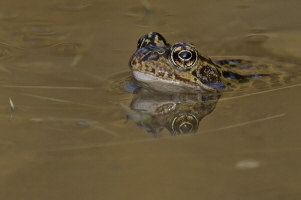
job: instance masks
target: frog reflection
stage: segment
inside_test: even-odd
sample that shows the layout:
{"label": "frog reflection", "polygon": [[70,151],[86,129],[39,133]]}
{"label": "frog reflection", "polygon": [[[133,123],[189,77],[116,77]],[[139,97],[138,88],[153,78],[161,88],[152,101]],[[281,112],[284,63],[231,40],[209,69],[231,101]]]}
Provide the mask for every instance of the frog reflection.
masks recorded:
{"label": "frog reflection", "polygon": [[221,95],[219,94],[182,94],[180,93],[176,94],[164,93],[150,90],[143,88],[137,88],[133,93],[133,98],[129,107],[122,105],[127,112],[127,117],[135,121],[137,126],[145,130],[149,133],[154,134],[158,133],[165,128],[173,135],[192,133],[196,132],[198,130],[200,122],[204,117],[213,111]]}

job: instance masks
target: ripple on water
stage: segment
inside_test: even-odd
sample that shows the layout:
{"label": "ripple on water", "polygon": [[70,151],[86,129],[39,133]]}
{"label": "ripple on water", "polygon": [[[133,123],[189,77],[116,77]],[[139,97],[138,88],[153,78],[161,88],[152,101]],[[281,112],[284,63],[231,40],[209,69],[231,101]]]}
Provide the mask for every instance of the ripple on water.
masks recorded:
{"label": "ripple on water", "polygon": [[55,1],[54,4],[54,8],[58,10],[65,11],[74,11],[83,10],[88,8],[94,4],[96,2],[93,0],[63,0],[59,1]]}
{"label": "ripple on water", "polygon": [[134,23],[139,26],[144,27],[152,27],[156,29],[160,28],[161,32],[168,33],[174,32],[173,24],[171,23],[175,23],[173,21],[169,19],[170,14],[165,10],[167,9],[154,8],[149,4],[145,4],[147,5],[135,6],[129,7],[129,8],[125,10],[124,14],[132,19],[133,23]]}
{"label": "ripple on water", "polygon": [[57,33],[58,33],[58,31],[54,24],[47,22],[29,22],[21,26],[21,32],[29,34],[40,35],[53,35]]}
{"label": "ripple on water", "polygon": [[269,36],[262,34],[251,34],[247,36],[247,41],[253,43],[262,43],[268,40]]}
{"label": "ripple on water", "polygon": [[13,9],[6,9],[2,8],[1,10],[0,8],[0,20],[10,20],[16,18],[18,15],[17,11]]}
{"label": "ripple on water", "polygon": [[21,47],[28,48],[41,48],[50,47],[56,44],[57,42],[56,38],[44,36],[39,36],[28,34],[27,35],[23,35],[22,40],[22,44],[20,44]]}
{"label": "ripple on water", "polygon": [[271,34],[269,38],[263,45],[264,48],[269,52],[277,56],[284,58],[292,58],[296,59],[301,60],[301,32],[278,32],[280,33],[275,33]]}
{"label": "ripple on water", "polygon": [[104,89],[107,92],[111,94],[122,94],[130,90],[127,90],[127,88],[132,81],[132,76],[130,71],[123,71],[125,72],[120,72],[112,75],[105,80]]}
{"label": "ripple on water", "polygon": [[54,52],[59,55],[68,56],[82,55],[86,53],[87,51],[87,49],[85,45],[80,43],[63,43],[56,45],[54,48]]}
{"label": "ripple on water", "polygon": [[247,41],[249,42],[259,44],[257,43],[262,43],[268,40],[269,36],[267,35],[266,34],[264,29],[260,28],[254,28],[250,30],[251,34],[247,35]]}
{"label": "ripple on water", "polygon": [[9,60],[13,58],[14,56],[13,52],[10,48],[2,46],[0,46],[0,61]]}
{"label": "ripple on water", "polygon": [[24,48],[42,48],[49,47],[53,46],[58,43],[58,35],[57,33],[59,32],[57,28],[54,24],[48,22],[42,21],[30,21],[28,22],[23,22],[19,25],[15,26],[9,33],[6,33],[5,40],[7,44],[15,47]]}

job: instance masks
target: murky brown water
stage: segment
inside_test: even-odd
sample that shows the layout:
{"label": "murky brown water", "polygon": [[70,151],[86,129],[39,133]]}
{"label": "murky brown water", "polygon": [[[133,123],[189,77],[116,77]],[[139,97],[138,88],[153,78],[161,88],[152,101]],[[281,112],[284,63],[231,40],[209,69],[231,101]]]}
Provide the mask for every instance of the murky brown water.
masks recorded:
{"label": "murky brown water", "polygon": [[0,122],[1,126],[0,199],[10,200],[29,199],[57,200],[132,199],[210,199],[215,200],[224,199],[265,200],[269,199],[296,200],[301,198],[300,153],[301,127],[300,123],[301,101],[299,81],[294,87],[231,99],[221,97],[212,113],[203,118],[195,134],[172,136],[164,129],[156,138],[136,126],[134,118],[126,120],[124,108],[130,104],[132,96],[113,87],[115,82],[122,79],[124,73],[129,72],[128,61],[136,47],[136,43],[140,36],[150,31],[161,32],[170,42],[185,41],[192,42],[205,54],[215,56],[259,56],[296,64],[296,70],[301,62],[301,3],[297,0],[288,2],[277,0],[223,1],[178,1],[166,2],[155,0],[149,1],[150,5],[143,1],[62,0],[58,1],[19,1],[13,0],[1,4],[0,13],[1,30],[0,35],[0,99],[1,105]]}

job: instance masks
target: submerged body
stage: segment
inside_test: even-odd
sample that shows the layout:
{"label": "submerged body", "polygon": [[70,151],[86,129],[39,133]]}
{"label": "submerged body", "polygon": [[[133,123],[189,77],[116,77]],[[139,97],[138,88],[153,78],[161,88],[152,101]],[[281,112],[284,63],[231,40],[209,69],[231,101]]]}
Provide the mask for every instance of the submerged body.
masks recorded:
{"label": "submerged body", "polygon": [[[139,39],[136,51],[130,60],[130,66],[135,80],[146,85],[151,88],[159,91],[170,92],[218,92],[223,91],[230,86],[234,88],[238,87],[238,83],[248,82],[253,85],[254,80],[269,76],[272,77],[277,77],[278,81],[281,79],[281,72],[270,69],[270,64],[257,63],[246,60],[228,59],[215,62],[209,58],[199,54],[197,49],[190,43],[186,43],[182,42],[171,45],[167,43],[163,36],[158,33],[150,32]],[[239,69],[236,65],[240,65]]]}

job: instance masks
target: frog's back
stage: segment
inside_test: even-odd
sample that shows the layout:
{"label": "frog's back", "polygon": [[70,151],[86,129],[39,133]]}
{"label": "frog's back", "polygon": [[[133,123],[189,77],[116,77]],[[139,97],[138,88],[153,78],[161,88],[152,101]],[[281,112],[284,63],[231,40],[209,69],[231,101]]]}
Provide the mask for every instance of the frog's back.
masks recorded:
{"label": "frog's back", "polygon": [[233,92],[249,92],[262,91],[271,89],[282,88],[286,87],[300,84],[301,80],[300,78],[301,72],[301,68],[295,64],[266,59],[267,58],[254,57],[242,56],[237,57],[214,57],[216,63],[220,65],[224,82],[227,82],[228,89],[226,90]]}

